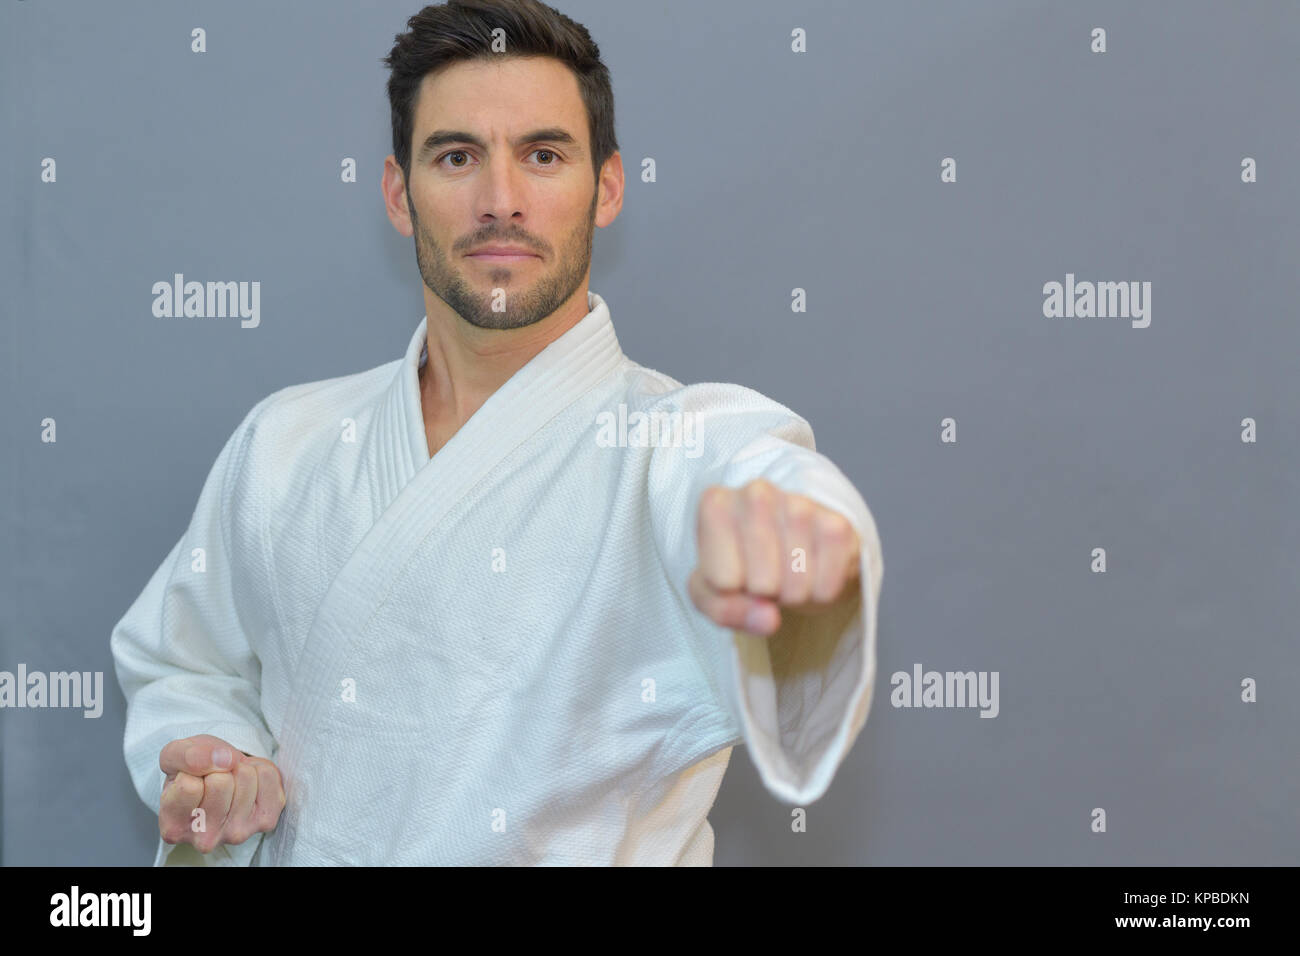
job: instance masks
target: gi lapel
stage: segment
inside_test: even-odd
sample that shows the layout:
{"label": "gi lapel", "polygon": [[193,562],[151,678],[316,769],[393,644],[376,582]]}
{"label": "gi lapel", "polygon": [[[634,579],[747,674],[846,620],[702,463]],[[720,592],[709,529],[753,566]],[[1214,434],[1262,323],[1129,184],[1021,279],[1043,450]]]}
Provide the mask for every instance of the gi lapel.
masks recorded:
{"label": "gi lapel", "polygon": [[383,395],[375,424],[382,446],[376,460],[375,482],[383,512],[328,587],[308,634],[295,673],[277,759],[286,781],[289,802],[279,826],[291,831],[273,842],[280,848],[292,844],[292,823],[303,795],[294,780],[310,753],[314,728],[332,703],[337,703],[351,644],[366,629],[367,621],[385,601],[402,568],[458,501],[505,457],[561,411],[620,366],[624,360],[604,299],[589,291],[589,313],[525,365],[492,395],[433,457],[429,457],[418,389],[418,362],[428,317],[418,327],[391,387]]}

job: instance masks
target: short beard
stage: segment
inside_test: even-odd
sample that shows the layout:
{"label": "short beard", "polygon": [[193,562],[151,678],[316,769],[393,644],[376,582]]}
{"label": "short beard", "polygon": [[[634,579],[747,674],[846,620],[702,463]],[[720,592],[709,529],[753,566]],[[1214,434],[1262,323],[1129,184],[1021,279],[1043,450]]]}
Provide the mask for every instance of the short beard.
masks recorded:
{"label": "short beard", "polygon": [[[506,265],[489,271],[490,280],[505,292],[504,311],[495,311],[492,306],[497,297],[491,292],[484,294],[473,289],[462,272],[452,268],[444,251],[421,226],[408,194],[408,209],[414,230],[417,265],[425,286],[470,325],[484,329],[511,329],[529,326],[551,315],[567,301],[581,285],[590,265],[598,194],[597,188],[584,222],[580,222],[566,238],[553,270],[539,277],[532,286],[512,292],[509,284],[517,271]],[[510,242],[513,236],[494,233],[474,242],[474,246],[494,241]]]}

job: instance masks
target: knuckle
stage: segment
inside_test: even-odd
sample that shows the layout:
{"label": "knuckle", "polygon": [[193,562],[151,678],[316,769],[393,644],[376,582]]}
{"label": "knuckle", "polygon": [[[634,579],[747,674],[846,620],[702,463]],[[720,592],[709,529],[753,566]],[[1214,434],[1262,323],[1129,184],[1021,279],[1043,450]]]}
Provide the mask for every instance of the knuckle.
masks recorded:
{"label": "knuckle", "polygon": [[268,761],[258,767],[258,775],[259,795],[264,790],[268,795],[283,791],[282,780],[278,768]]}
{"label": "knuckle", "polygon": [[193,834],[189,841],[194,848],[200,852],[205,854],[211,851],[215,846],[217,842],[217,835],[201,832]]}
{"label": "knuckle", "polygon": [[852,527],[845,517],[835,512],[824,509],[818,512],[816,520],[818,533],[823,539],[832,544],[847,544],[852,534]]}
{"label": "knuckle", "polygon": [[758,479],[744,486],[742,494],[747,507],[763,512],[771,511],[777,497],[775,487],[763,479]]}
{"label": "knuckle", "polygon": [[789,532],[804,538],[811,533],[814,519],[814,510],[811,503],[807,499],[796,496],[787,496],[785,503],[785,522]]}
{"label": "knuckle", "polygon": [[723,486],[714,485],[704,490],[700,498],[697,522],[700,528],[715,524],[725,519],[730,510],[731,504],[731,491]]}
{"label": "knuckle", "polygon": [[701,565],[701,580],[700,599],[706,601],[714,599],[719,591],[731,591],[744,585],[744,571],[743,566],[725,558],[718,560]]}
{"label": "knuckle", "polygon": [[228,772],[220,771],[208,775],[203,778],[205,792],[211,797],[223,799],[233,793],[235,780],[234,774]]}
{"label": "knuckle", "polygon": [[700,502],[702,507],[715,508],[724,507],[729,504],[732,492],[727,487],[720,485],[711,485],[702,491]]}
{"label": "knuckle", "polygon": [[814,502],[805,496],[797,494],[785,494],[784,499],[784,504],[787,516],[793,520],[810,520],[815,510]]}
{"label": "knuckle", "polygon": [[204,789],[203,780],[181,772],[176,778],[172,786],[170,802],[177,803],[194,802],[202,796]]}

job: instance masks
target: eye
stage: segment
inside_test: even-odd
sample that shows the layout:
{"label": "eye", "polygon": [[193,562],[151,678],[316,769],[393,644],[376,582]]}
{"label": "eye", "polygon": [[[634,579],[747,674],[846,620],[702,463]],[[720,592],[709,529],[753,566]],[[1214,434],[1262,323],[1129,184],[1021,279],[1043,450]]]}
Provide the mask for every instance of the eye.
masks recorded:
{"label": "eye", "polygon": [[[469,160],[469,153],[465,150],[454,150],[443,154],[435,160],[435,165],[441,165],[448,157],[460,156],[465,157],[465,162],[452,162],[450,168],[459,169],[466,168]],[[530,155],[541,154],[550,157],[550,161],[538,162],[542,167],[557,165],[562,161],[558,153],[545,147],[533,150]]]}

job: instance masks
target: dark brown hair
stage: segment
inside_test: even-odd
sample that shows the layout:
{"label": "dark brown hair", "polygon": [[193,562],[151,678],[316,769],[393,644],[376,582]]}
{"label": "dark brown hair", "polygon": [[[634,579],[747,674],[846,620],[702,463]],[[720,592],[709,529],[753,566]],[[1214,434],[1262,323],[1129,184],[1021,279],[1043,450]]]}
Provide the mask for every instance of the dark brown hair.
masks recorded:
{"label": "dark brown hair", "polygon": [[[539,0],[450,0],[444,5],[428,5],[407,21],[408,32],[396,36],[394,47],[382,61],[391,71],[386,90],[390,101],[394,156],[403,171],[406,183],[410,182],[416,100],[423,77],[456,62],[503,57],[547,56],[560,60],[575,73],[587,114],[594,175],[598,179],[602,165],[618,148],[614,128],[614,102],[609,71],[601,61],[598,48],[585,27]],[[504,30],[506,53],[492,52],[493,30]]]}

